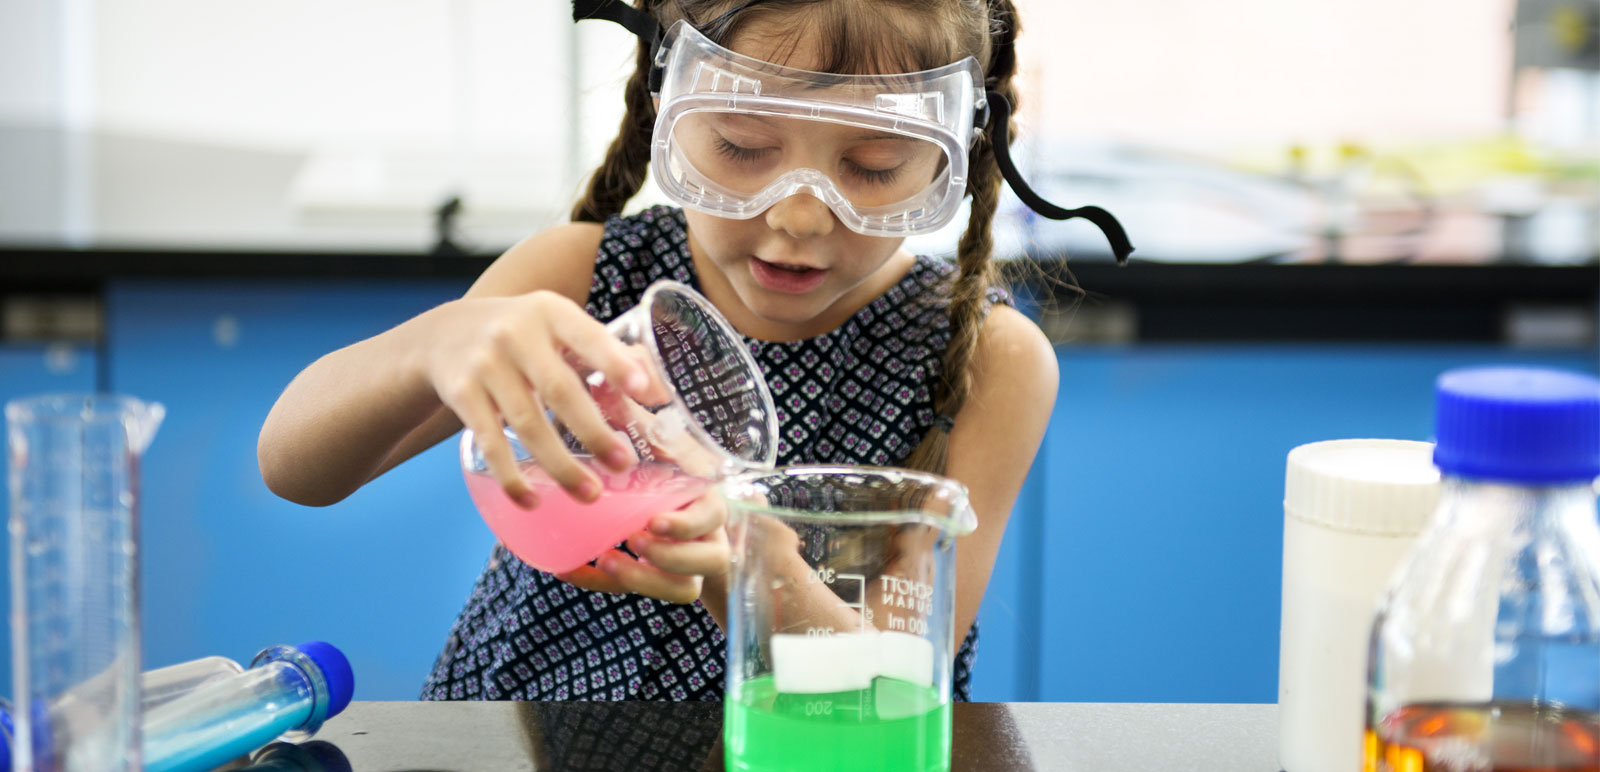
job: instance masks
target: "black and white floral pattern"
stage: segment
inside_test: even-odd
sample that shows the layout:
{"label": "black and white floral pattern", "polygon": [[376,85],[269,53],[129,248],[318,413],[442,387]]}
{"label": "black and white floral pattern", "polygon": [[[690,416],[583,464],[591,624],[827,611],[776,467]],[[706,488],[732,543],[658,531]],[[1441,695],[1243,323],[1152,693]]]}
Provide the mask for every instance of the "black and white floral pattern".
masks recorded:
{"label": "black and white floral pattern", "polygon": [[[580,590],[525,564],[497,544],[422,689],[422,699],[553,700],[721,700],[724,690],[725,636],[699,602],[685,607],[630,594],[621,596]],[[895,465],[907,456],[933,424],[932,390],[949,336],[948,300],[942,289],[955,267],[945,261],[920,256],[908,275],[836,329],[819,337],[791,342],[765,342],[746,338],[778,405],[780,465],[813,463]],[[633,306],[651,283],[668,278],[698,289],[682,210],[657,206],[635,215],[608,219],[597,258],[587,311],[604,322]],[[953,688],[955,699],[968,700],[977,640],[976,624],[956,655]],[[1005,295],[996,289],[989,300],[1005,303]]]}

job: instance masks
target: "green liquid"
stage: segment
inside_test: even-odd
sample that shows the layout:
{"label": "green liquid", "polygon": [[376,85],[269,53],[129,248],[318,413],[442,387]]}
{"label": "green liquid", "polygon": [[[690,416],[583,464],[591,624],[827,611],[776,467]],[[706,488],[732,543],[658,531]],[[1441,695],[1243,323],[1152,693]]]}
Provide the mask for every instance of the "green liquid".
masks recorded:
{"label": "green liquid", "polygon": [[769,676],[743,682],[726,702],[724,745],[727,752],[727,769],[742,772],[791,772],[795,770],[825,770],[837,772],[931,772],[950,769],[951,708],[932,688],[880,677],[866,690],[813,694],[778,694]]}

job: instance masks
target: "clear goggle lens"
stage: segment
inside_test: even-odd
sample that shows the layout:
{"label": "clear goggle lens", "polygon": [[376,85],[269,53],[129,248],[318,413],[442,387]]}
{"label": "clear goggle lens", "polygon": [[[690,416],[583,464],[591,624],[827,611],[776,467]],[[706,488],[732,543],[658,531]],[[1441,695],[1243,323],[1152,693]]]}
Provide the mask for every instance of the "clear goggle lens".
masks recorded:
{"label": "clear goggle lens", "polygon": [[802,192],[819,197],[841,214],[841,220],[925,216],[950,195],[949,170],[951,165],[944,145],[925,138],[881,129],[818,119],[698,109],[679,116],[667,135],[666,174],[675,189],[701,199],[697,203],[727,217],[752,217],[782,198]]}

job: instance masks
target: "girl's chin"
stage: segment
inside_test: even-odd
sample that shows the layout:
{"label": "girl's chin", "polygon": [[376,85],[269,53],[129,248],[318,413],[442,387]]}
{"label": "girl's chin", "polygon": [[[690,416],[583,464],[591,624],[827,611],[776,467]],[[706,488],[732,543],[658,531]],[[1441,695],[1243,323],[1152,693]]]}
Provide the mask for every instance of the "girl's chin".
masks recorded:
{"label": "girl's chin", "polygon": [[772,292],[753,282],[746,285],[740,293],[745,306],[753,315],[768,323],[803,326],[812,323],[825,312],[828,304],[822,293],[817,292],[801,295]]}

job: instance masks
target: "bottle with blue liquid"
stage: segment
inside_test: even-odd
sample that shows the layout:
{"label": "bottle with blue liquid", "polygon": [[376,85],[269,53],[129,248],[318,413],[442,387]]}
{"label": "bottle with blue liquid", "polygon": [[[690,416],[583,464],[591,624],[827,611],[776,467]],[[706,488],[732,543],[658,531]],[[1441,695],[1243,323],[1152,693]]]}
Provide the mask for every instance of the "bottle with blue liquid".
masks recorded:
{"label": "bottle with blue liquid", "polygon": [[1530,770],[1545,772],[1600,772],[1600,540],[1595,481],[1600,475],[1600,380],[1581,374],[1525,368],[1479,368],[1446,372],[1437,381],[1435,464],[1441,472],[1440,500],[1435,514],[1396,573],[1379,605],[1370,636],[1364,769],[1368,772],[1496,772]]}
{"label": "bottle with blue liquid", "polygon": [[247,669],[236,675],[210,680],[185,694],[147,710],[142,721],[142,747],[146,772],[179,772],[211,769],[247,754],[279,738],[296,741],[310,738],[326,720],[343,711],[353,695],[353,675],[346,657],[336,648],[324,642],[307,642],[296,647],[275,646],[262,651]]}
{"label": "bottle with blue liquid", "polygon": [[[189,770],[209,770],[242,757],[278,739],[298,743],[311,737],[327,719],[341,713],[353,694],[353,675],[346,657],[336,648],[324,642],[310,642],[295,646],[273,646],[259,653],[247,670],[228,658],[209,657],[146,672],[141,677],[141,724],[143,767],[148,772],[185,772]],[[0,770],[10,770],[12,731],[11,706],[0,700]],[[49,758],[35,759],[38,770],[54,770]]]}

